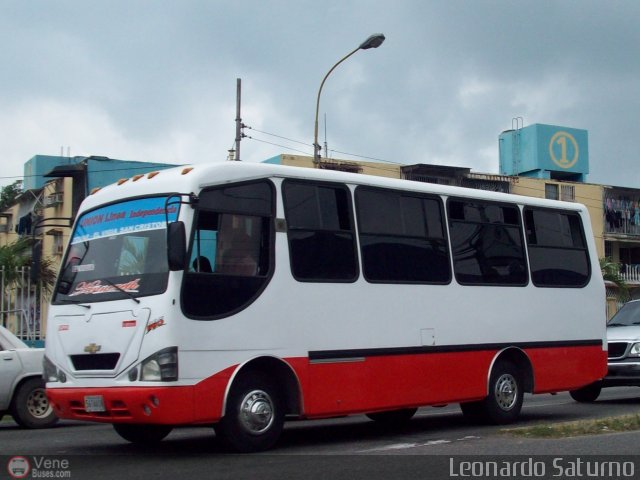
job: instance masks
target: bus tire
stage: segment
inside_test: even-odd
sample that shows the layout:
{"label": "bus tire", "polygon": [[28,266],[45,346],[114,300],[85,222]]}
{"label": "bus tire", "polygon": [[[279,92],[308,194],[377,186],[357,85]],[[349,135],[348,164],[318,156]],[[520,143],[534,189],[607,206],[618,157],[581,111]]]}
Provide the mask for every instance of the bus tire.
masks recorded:
{"label": "bus tire", "polygon": [[10,409],[10,412],[16,423],[25,428],[45,428],[53,426],[58,420],[53,409],[48,400],[45,389],[45,381],[40,377],[34,377],[26,380],[18,387],[14,395]]}
{"label": "bus tire", "polygon": [[400,425],[408,422],[414,415],[417,411],[417,408],[407,408],[398,410],[369,413],[365,415],[372,420],[381,424],[390,426],[395,425]]}
{"label": "bus tire", "polygon": [[489,393],[484,400],[475,402],[461,403],[461,410],[466,417],[486,423],[499,424],[507,424],[516,420],[521,410],[524,396],[523,383],[519,369],[511,361],[503,360],[497,362],[491,372],[489,383]]}
{"label": "bus tire", "polygon": [[117,434],[121,436],[124,439],[132,443],[138,444],[157,443],[161,441],[172,431],[172,427],[163,425],[131,424],[113,424],[113,427]]}
{"label": "bus tire", "polygon": [[569,392],[570,396],[576,401],[582,403],[590,403],[596,401],[600,394],[602,389],[601,382],[594,382],[594,383],[587,385],[583,387]]}
{"label": "bus tire", "polygon": [[215,431],[225,446],[237,452],[246,453],[268,450],[276,444],[282,431],[284,423],[284,409],[280,393],[275,383],[267,376],[259,372],[254,372],[243,375],[235,381],[231,388],[227,401],[226,413],[219,423],[214,426]]}

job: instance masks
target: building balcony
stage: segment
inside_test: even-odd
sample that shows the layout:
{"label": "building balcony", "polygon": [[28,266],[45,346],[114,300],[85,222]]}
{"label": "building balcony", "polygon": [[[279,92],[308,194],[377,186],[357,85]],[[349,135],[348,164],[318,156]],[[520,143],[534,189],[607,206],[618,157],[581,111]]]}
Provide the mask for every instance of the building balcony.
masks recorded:
{"label": "building balcony", "polygon": [[640,285],[640,265],[627,265],[623,264],[621,267],[620,274],[627,284],[637,286],[635,285]]}
{"label": "building balcony", "polygon": [[636,223],[635,221],[628,221],[606,222],[605,225],[605,233],[615,237],[617,236],[620,237],[640,237],[640,223]]}

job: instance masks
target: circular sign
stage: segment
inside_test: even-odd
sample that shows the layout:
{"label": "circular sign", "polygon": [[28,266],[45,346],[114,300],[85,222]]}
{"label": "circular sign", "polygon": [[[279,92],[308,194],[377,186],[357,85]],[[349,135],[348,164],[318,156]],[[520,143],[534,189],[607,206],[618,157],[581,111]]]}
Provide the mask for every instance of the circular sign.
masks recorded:
{"label": "circular sign", "polygon": [[7,465],[7,470],[10,476],[15,479],[21,479],[26,478],[30,471],[31,467],[28,459],[22,456],[15,456],[10,458]]}
{"label": "circular sign", "polygon": [[552,161],[561,168],[566,169],[571,168],[577,162],[579,155],[579,147],[574,137],[570,133],[563,131],[557,131],[552,137],[549,143],[549,151]]}

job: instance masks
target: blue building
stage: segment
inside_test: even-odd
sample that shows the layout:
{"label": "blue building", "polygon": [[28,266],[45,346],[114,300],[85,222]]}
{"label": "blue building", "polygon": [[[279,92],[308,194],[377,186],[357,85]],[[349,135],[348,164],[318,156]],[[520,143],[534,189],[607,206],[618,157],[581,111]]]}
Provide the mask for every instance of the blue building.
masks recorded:
{"label": "blue building", "polygon": [[504,175],[530,177],[534,178],[580,182],[585,182],[589,169],[588,134],[586,130],[541,124],[534,124],[529,126],[503,132],[499,138],[499,155],[500,173]]}
{"label": "blue building", "polygon": [[24,164],[24,191],[42,189],[45,184],[53,178],[62,178],[69,177],[73,179],[73,188],[72,211],[74,215],[81,202],[94,188],[102,187],[115,182],[122,178],[177,166],[172,164],[113,159],[102,156],[91,156],[87,157],[81,156],[72,157],[41,155],[36,155]]}

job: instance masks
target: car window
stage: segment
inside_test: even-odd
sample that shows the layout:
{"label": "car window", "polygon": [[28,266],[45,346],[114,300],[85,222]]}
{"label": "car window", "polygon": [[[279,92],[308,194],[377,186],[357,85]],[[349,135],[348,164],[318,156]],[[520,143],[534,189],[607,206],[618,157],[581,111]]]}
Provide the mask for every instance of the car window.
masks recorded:
{"label": "car window", "polygon": [[4,327],[0,326],[0,343],[2,347],[0,350],[9,350],[21,348],[28,348],[26,344],[23,342],[10,331]]}
{"label": "car window", "polygon": [[623,326],[640,325],[640,301],[636,302],[630,302],[624,305],[609,322],[609,326]]}

